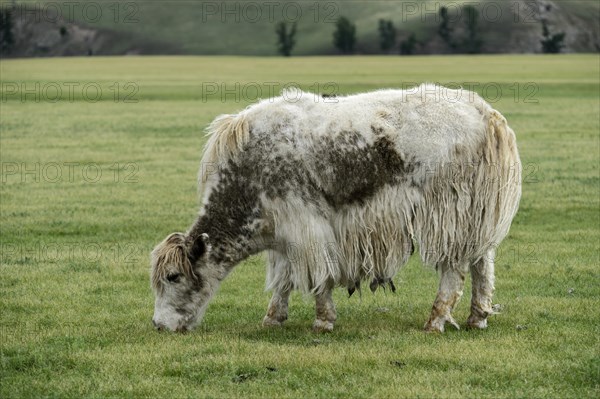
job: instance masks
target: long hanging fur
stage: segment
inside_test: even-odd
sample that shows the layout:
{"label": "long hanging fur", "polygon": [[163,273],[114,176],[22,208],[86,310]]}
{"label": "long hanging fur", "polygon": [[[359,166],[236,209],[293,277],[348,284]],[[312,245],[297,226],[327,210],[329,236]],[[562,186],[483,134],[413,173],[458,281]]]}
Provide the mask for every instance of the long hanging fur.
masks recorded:
{"label": "long hanging fur", "polygon": [[291,267],[283,267],[281,261],[275,262],[278,266],[269,271],[267,278],[267,289],[273,289],[282,285],[289,285],[305,293],[318,294],[331,284],[345,286],[352,290],[363,280],[376,281],[380,286],[390,282],[400,267],[406,263],[413,251],[413,240],[418,246],[422,262],[433,266],[465,268],[479,259],[491,248],[496,248],[508,232],[512,220],[517,211],[521,192],[521,169],[514,132],[509,128],[504,117],[489,106],[481,106],[481,110],[487,126],[483,141],[472,151],[466,148],[464,153],[456,154],[451,164],[435,164],[432,177],[422,190],[400,186],[388,187],[378,193],[364,205],[352,207],[327,219],[301,201],[285,200],[269,207],[274,210],[276,230],[289,242],[332,243],[329,247],[296,247],[290,257]]}
{"label": "long hanging fur", "polygon": [[484,143],[480,147],[479,152],[453,166],[451,177],[443,173],[437,174],[424,192],[422,204],[416,208],[414,224],[421,257],[424,263],[431,265],[447,265],[451,267],[465,267],[481,258],[491,248],[496,248],[507,234],[512,220],[517,211],[521,193],[521,168],[514,135],[503,116],[493,109],[487,117],[487,129]]}

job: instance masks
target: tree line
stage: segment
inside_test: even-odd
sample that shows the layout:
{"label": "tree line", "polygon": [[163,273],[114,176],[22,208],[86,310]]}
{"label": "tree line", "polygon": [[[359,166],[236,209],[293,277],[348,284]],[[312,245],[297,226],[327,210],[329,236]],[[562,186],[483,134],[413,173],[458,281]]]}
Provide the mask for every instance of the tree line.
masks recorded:
{"label": "tree line", "polygon": [[[481,53],[484,42],[481,31],[479,10],[471,5],[464,5],[462,11],[464,16],[459,26],[452,19],[447,8],[443,6],[439,8],[439,18],[440,22],[436,33],[446,45],[451,52],[473,54]],[[411,32],[402,40],[398,42],[398,32],[392,20],[380,19],[378,23],[379,46],[383,53],[397,52],[403,55],[414,55],[420,45],[424,45],[417,38],[415,33]],[[341,54],[350,54],[355,53],[357,28],[355,24],[343,15],[336,20],[333,36],[333,45]],[[284,56],[290,56],[296,43],[297,26],[295,22],[290,27],[284,22],[279,22],[276,27],[278,53]],[[565,32],[551,33],[546,19],[541,19],[542,36],[540,41],[542,53],[560,53],[564,46]]]}

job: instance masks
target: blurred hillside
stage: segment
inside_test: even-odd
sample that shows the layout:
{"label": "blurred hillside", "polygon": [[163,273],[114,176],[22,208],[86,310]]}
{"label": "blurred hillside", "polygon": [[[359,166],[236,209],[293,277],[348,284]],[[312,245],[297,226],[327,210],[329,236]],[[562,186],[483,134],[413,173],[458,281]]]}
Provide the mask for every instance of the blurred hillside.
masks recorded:
{"label": "blurred hillside", "polygon": [[16,57],[39,56],[147,54],[199,54],[276,55],[275,24],[281,21],[298,23],[297,42],[293,55],[315,55],[338,54],[331,41],[338,16],[348,17],[357,27],[356,54],[381,54],[377,29],[379,18],[391,19],[397,30],[397,44],[390,53],[398,53],[398,43],[415,33],[417,41],[414,52],[418,54],[464,53],[460,46],[450,47],[438,34],[440,19],[437,8],[444,3],[449,9],[453,31],[457,41],[465,36],[465,17],[461,10],[462,3],[472,4],[478,9],[479,19],[477,28],[481,53],[541,53],[542,19],[546,20],[551,33],[566,33],[563,52],[600,52],[600,0],[483,0],[479,2],[399,1],[326,1],[322,2],[281,0],[277,1],[158,1],[154,0],[116,1],[1,1],[3,10],[11,10],[9,20],[2,19],[1,37],[5,42],[8,34],[11,44],[3,49],[3,56]]}

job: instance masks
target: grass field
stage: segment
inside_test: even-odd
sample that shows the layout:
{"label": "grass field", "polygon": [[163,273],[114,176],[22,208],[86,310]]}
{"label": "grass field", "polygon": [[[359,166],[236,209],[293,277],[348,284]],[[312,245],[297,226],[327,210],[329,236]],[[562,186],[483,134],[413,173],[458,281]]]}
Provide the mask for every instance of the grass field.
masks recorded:
{"label": "grass field", "polygon": [[[1,199],[0,330],[0,398],[45,397],[391,397],[596,398],[600,393],[600,293],[599,60],[597,55],[570,56],[401,57],[305,58],[281,59],[229,57],[84,58],[0,61],[2,97],[0,116]],[[153,300],[148,277],[150,249],[170,232],[186,230],[197,213],[196,178],[205,125],[218,114],[237,110],[252,102],[256,93],[294,81],[306,89],[349,93],[385,87],[401,87],[424,81],[471,86],[489,98],[516,131],[524,169],[523,199],[511,231],[498,253],[495,303],[502,304],[502,314],[491,317],[488,331],[449,330],[443,336],[422,333],[437,287],[437,275],[414,257],[396,278],[398,293],[366,291],[349,299],[344,289],[334,292],[339,316],[334,333],[322,335],[312,333],[313,303],[297,294],[291,297],[290,318],[283,329],[263,329],[260,324],[270,295],[264,292],[264,261],[260,255],[239,265],[214,299],[200,328],[185,335],[158,333],[151,327]],[[454,316],[463,326],[468,314],[470,285]]]}

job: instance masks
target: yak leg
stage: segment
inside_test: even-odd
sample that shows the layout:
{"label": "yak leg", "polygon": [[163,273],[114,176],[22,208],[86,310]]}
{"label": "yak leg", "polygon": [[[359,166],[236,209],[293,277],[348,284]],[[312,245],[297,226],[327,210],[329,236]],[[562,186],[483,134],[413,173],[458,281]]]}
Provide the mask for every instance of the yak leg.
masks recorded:
{"label": "yak leg", "polygon": [[335,319],[336,321],[336,312],[334,303],[332,297],[332,288],[328,287],[322,293],[315,295],[316,305],[316,318],[313,324],[313,330],[316,332],[329,332],[333,330]]}
{"label": "yak leg", "polygon": [[451,315],[452,310],[462,295],[463,291],[465,275],[466,273],[459,269],[446,264],[442,266],[441,278],[438,292],[428,321],[425,325],[425,330],[432,332],[444,332],[445,323],[448,322],[458,329],[461,329]]}
{"label": "yak leg", "polygon": [[495,251],[491,248],[484,257],[476,263],[470,266],[472,285],[471,312],[467,322],[468,327],[483,329],[487,327],[487,317],[493,313],[492,306],[492,298],[494,290],[494,261]]}
{"label": "yak leg", "polygon": [[288,317],[288,305],[291,289],[283,287],[283,288],[274,290],[273,294],[268,306],[267,312],[263,320],[263,326],[267,327],[274,326],[281,326]]}
{"label": "yak leg", "polygon": [[284,321],[288,319],[288,306],[289,298],[292,288],[288,273],[291,267],[289,260],[278,252],[272,251],[268,251],[268,273],[267,284],[273,286],[273,294],[268,306],[267,312],[263,320],[263,326],[281,326]]}

